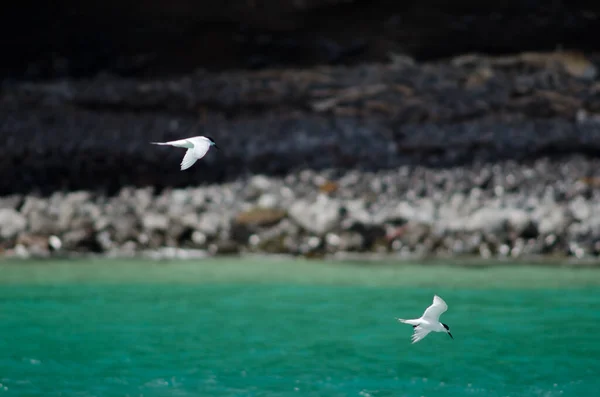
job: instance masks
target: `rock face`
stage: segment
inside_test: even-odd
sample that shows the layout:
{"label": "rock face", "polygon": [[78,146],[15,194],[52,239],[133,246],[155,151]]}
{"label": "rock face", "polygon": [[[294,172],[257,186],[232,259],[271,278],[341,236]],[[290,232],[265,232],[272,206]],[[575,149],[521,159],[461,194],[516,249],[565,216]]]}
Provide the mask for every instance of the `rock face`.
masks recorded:
{"label": "rock face", "polygon": [[[256,173],[280,176],[305,169],[359,169],[373,172],[405,166],[449,167],[510,160],[528,162],[546,155],[554,158],[579,152],[595,158],[600,151],[600,101],[597,64],[579,53],[528,53],[500,58],[466,56],[435,64],[421,64],[402,58],[387,64],[302,70],[274,70],[254,72],[199,73],[168,79],[144,80],[101,77],[83,81],[64,81],[45,84],[7,84],[0,94],[0,195],[35,192],[50,194],[58,189],[100,191],[112,196],[124,186],[184,187],[205,183],[222,183]],[[189,170],[178,171],[183,152],[177,148],[153,146],[149,142],[176,139],[200,134],[212,136],[223,150],[211,152]],[[437,178],[413,181],[421,190],[446,182]],[[507,189],[517,189],[522,180],[515,177],[507,182]],[[479,184],[488,184],[492,175],[482,175]],[[582,177],[595,171],[585,168]],[[456,185],[456,190],[466,189],[468,185]]]}
{"label": "rock face", "polygon": [[521,52],[533,49],[552,50],[558,47],[587,50],[596,50],[600,27],[598,23],[600,3],[589,0],[557,2],[510,0],[488,3],[471,0],[444,2],[434,0],[406,1],[372,0],[232,0],[207,4],[186,0],[107,0],[101,3],[60,0],[47,5],[14,2],[0,14],[0,41],[6,55],[3,59],[3,75],[28,78],[87,77],[106,71],[123,75],[141,77],[190,72],[199,68],[214,70],[274,67],[302,67],[327,64],[353,64],[385,61],[391,52],[428,60],[470,52],[499,53]]}
{"label": "rock face", "polygon": [[[580,170],[590,168],[598,169],[598,161],[591,161],[581,156],[572,156],[556,163],[541,159],[519,167],[510,162],[440,170],[424,167],[403,166],[396,170],[371,173],[358,171],[303,171],[280,178],[258,175],[231,183],[157,192],[152,189],[122,188],[117,195],[109,197],[88,192],[55,193],[48,198],[11,196],[0,201],[0,250],[6,255],[27,256],[99,253],[110,255],[128,255],[143,253],[155,255],[217,255],[241,253],[274,253],[314,257],[352,253],[367,255],[397,255],[401,257],[444,256],[519,257],[545,255],[582,258],[599,256],[600,252],[600,198],[597,181],[581,178]],[[415,181],[434,181],[423,187]],[[520,181],[516,190],[514,180]]]}

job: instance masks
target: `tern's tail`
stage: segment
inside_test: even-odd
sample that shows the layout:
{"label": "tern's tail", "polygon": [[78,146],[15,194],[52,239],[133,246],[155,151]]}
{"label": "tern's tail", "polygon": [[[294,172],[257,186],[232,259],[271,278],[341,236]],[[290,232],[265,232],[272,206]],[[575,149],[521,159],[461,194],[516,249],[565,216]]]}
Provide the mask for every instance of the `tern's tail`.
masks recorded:
{"label": "tern's tail", "polygon": [[415,326],[418,325],[419,325],[419,321],[415,319],[411,319],[409,320],[397,318],[397,319],[399,322]]}
{"label": "tern's tail", "polygon": [[150,142],[151,144],[160,145],[169,145],[169,143],[163,142]]}

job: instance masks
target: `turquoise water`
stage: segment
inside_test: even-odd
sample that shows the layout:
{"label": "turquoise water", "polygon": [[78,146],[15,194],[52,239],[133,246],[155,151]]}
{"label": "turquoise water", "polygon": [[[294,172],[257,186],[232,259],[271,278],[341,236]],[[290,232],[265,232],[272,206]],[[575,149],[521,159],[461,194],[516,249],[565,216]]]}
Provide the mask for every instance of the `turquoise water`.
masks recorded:
{"label": "turquoise water", "polygon": [[[184,262],[103,261],[17,262],[0,264],[0,396],[484,396],[597,396],[600,389],[600,270],[533,267],[462,268],[447,266],[366,265],[282,260],[249,259]],[[450,305],[442,320],[449,325],[455,339],[433,333],[417,344],[410,344],[411,327],[396,322],[394,318],[419,316],[436,292]]]}

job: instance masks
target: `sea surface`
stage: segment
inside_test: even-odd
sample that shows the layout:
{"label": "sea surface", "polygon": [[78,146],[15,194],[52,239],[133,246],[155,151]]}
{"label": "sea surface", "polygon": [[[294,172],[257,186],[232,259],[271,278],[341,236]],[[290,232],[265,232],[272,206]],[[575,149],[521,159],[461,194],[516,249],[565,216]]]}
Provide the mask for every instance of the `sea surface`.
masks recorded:
{"label": "sea surface", "polygon": [[[600,268],[575,268],[506,263],[465,267],[441,263],[394,263],[328,262],[254,257],[187,261],[122,260],[0,261],[0,396],[408,396],[412,397],[477,396],[600,396]],[[394,319],[419,317],[437,293],[450,305],[442,320],[449,325],[455,340],[442,333],[432,333],[419,343],[411,344],[412,328]]]}

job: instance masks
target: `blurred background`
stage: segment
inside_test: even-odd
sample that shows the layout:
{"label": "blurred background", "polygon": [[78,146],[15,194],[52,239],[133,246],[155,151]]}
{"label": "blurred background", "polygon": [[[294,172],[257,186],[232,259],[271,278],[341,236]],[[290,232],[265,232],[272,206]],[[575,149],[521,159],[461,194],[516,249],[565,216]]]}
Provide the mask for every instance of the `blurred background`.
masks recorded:
{"label": "blurred background", "polygon": [[560,48],[597,51],[597,3],[592,1],[525,1],[507,0],[490,3],[462,0],[451,3],[434,0],[414,1],[358,0],[244,1],[200,2],[188,0],[142,2],[128,0],[88,4],[72,1],[60,1],[51,5],[25,1],[4,6],[2,14],[2,45],[9,56],[2,64],[3,77],[33,80],[70,77],[78,78],[107,73],[138,78],[186,74],[201,68],[212,72],[272,68],[306,68],[329,64],[354,65],[366,63],[387,63],[390,52],[410,56],[420,62],[433,61],[474,52],[498,55],[528,51],[552,51]]}
{"label": "blurred background", "polygon": [[[591,1],[530,0],[482,1],[275,0],[47,2],[20,1],[1,6],[0,25],[0,395],[180,396],[595,396],[599,390],[600,342],[596,330],[599,321],[600,185],[600,3]],[[450,305],[443,317],[455,339],[435,333],[411,346],[411,329],[394,319],[419,317],[437,293]],[[208,135],[219,145],[186,171],[179,171],[184,150],[149,143]]]}
{"label": "blurred background", "polygon": [[[5,56],[0,69],[2,80],[0,119],[0,249],[9,255],[32,256],[86,252],[124,254],[167,247],[199,250],[208,254],[251,252],[320,256],[338,253],[496,256],[547,255],[594,258],[600,250],[597,197],[597,155],[600,144],[600,93],[597,44],[600,6],[593,2],[502,1],[496,3],[420,1],[230,1],[211,3],[178,0],[173,2],[78,3],[65,1],[46,5],[22,2],[3,7],[0,39]],[[184,173],[178,170],[183,150],[152,146],[148,142],[179,139],[197,135],[210,135],[223,150],[213,151]]]}

